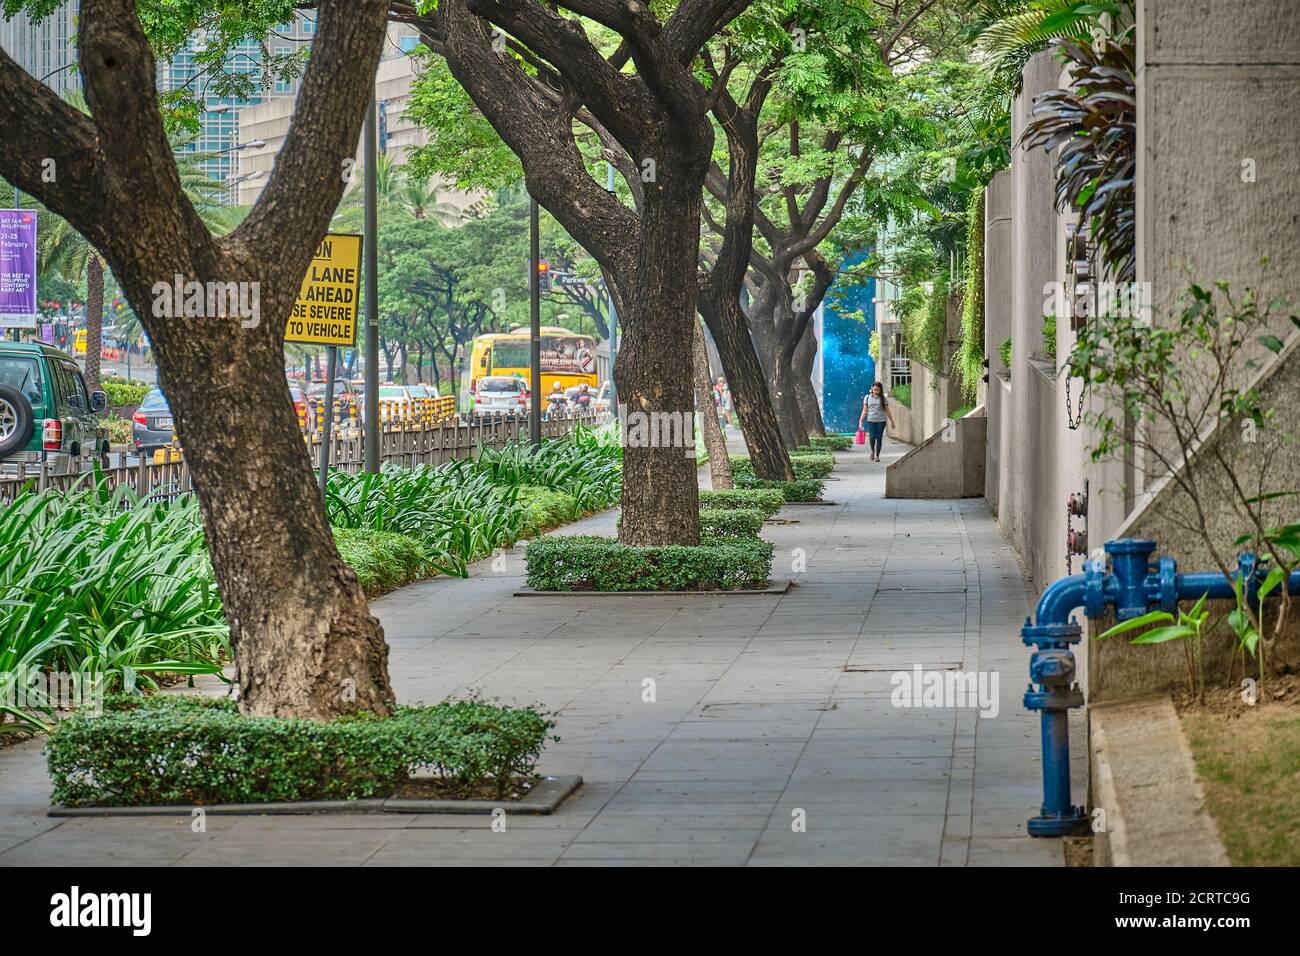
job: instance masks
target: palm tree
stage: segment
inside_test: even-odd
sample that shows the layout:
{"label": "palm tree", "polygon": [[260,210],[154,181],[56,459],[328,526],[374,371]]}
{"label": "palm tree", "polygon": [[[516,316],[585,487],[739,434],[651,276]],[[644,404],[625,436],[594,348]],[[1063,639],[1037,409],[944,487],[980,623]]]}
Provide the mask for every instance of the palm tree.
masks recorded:
{"label": "palm tree", "polygon": [[1087,39],[1103,16],[1117,17],[1132,7],[1130,2],[1083,2],[1079,0],[982,0],[980,19],[971,30],[978,38],[975,50],[986,57],[985,66],[999,87],[1012,94],[1019,93],[1024,66],[1033,55],[1064,39]]}

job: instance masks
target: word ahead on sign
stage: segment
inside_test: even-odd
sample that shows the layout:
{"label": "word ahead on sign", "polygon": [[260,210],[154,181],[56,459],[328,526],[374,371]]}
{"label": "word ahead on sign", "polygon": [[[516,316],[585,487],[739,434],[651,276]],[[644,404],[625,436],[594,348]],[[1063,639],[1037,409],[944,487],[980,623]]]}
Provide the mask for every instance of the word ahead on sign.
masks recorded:
{"label": "word ahead on sign", "polygon": [[359,301],[362,236],[353,234],[329,234],[322,241],[303,280],[299,296],[288,321],[285,341],[309,344],[351,346],[355,343]]}

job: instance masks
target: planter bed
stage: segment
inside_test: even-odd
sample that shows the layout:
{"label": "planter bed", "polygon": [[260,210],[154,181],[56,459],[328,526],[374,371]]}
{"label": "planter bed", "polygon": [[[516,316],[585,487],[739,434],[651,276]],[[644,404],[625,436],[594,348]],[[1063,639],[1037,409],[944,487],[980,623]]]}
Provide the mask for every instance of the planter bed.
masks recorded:
{"label": "planter bed", "polygon": [[777,490],[782,494],[786,504],[803,503],[820,503],[825,482],[820,479],[797,479],[793,481],[787,481],[756,478],[750,474],[734,474],[735,485],[739,489]]}
{"label": "planter bed", "polygon": [[453,701],[427,707],[401,707],[387,720],[361,714],[325,722],[242,716],[231,699],[168,694],[144,697],[115,695],[106,699],[102,715],[80,714],[64,720],[50,736],[46,748],[56,811],[154,808],[149,812],[219,805],[269,807],[311,804],[308,813],[338,803],[354,810],[382,808],[390,800],[444,803],[447,796],[482,798],[486,793],[498,804],[535,787],[537,761],[555,723],[535,709],[496,706],[477,700]]}
{"label": "planter bed", "polygon": [[593,536],[541,536],[529,544],[525,556],[528,589],[541,593],[646,591],[665,592],[760,590],[767,588],[772,562],[773,545],[759,538],[704,538],[697,546],[668,546],[634,547],[619,543],[616,539]]}

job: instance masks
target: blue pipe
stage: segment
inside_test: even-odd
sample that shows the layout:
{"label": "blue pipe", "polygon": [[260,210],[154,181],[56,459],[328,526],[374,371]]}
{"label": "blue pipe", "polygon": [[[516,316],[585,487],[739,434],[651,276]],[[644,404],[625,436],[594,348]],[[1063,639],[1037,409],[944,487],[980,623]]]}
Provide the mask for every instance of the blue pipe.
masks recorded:
{"label": "blue pipe", "polygon": [[[1071,803],[1068,733],[1068,711],[1085,703],[1075,679],[1076,665],[1071,647],[1082,639],[1082,628],[1070,618],[1075,609],[1083,606],[1086,618],[1098,619],[1111,607],[1118,621],[1130,620],[1157,608],[1176,614],[1179,601],[1196,601],[1206,594],[1210,600],[1234,599],[1234,584],[1218,571],[1178,573],[1174,559],[1166,557],[1152,562],[1157,542],[1143,539],[1115,539],[1104,545],[1112,567],[1108,574],[1105,560],[1085,561],[1083,574],[1062,577],[1048,586],[1038,602],[1033,620],[1027,618],[1021,633],[1024,644],[1037,648],[1030,658],[1030,682],[1024,698],[1024,707],[1042,712],[1041,722],[1044,780],[1044,798],[1040,815],[1028,821],[1028,832],[1035,836],[1061,836],[1088,831],[1086,810]],[[1254,553],[1239,555],[1236,580],[1243,581],[1247,600],[1258,606],[1257,592],[1266,571]],[[1289,574],[1286,587],[1292,595],[1300,595],[1300,567]]]}

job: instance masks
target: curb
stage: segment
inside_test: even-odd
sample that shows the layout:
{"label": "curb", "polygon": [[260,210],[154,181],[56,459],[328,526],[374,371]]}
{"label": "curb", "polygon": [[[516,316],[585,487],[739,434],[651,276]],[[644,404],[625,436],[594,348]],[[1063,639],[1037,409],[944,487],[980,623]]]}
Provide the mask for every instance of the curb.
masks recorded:
{"label": "curb", "polygon": [[604,597],[669,597],[688,596],[692,597],[743,596],[764,596],[786,594],[795,583],[791,580],[780,582],[774,582],[765,589],[666,590],[636,590],[614,591],[578,590],[563,591],[555,590],[542,591],[525,588],[512,592],[512,596],[521,597],[595,598]]}
{"label": "curb", "polygon": [[1205,805],[1205,800],[1192,755],[1169,694],[1089,705],[1090,777],[1094,807],[1104,810],[1104,825],[1095,833],[1094,866],[1230,866],[1214,820]]}
{"label": "curb", "polygon": [[549,815],[582,785],[582,777],[574,776],[547,776],[524,797],[517,801],[428,799],[384,799],[293,801],[266,803],[221,804],[202,806],[76,807],[51,806],[47,812],[48,817],[124,817],[191,816],[196,808],[213,815],[277,815],[387,813],[448,814],[489,814],[499,808],[512,815]]}

